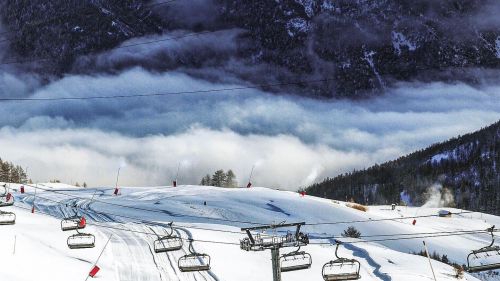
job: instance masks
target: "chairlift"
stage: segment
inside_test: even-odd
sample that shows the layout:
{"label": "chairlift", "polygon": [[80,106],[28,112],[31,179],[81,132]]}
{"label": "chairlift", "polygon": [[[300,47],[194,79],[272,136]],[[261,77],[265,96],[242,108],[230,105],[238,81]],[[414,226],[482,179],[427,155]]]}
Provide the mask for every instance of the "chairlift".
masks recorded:
{"label": "chairlift", "polygon": [[11,193],[6,193],[5,195],[1,196],[0,197],[0,207],[14,206],[14,198]]}
{"label": "chairlift", "polygon": [[77,234],[74,234],[68,237],[67,242],[68,247],[71,249],[79,249],[94,248],[95,246],[95,236],[92,234],[86,233],[82,233],[78,232]]}
{"label": "chairlift", "polygon": [[165,236],[157,238],[159,239],[154,242],[154,249],[155,253],[161,253],[175,251],[181,250],[183,246],[183,241],[181,238],[174,234],[174,230],[172,226],[172,222],[168,224],[168,225],[170,229],[170,233]]}
{"label": "chairlift", "polygon": [[77,230],[82,229],[86,227],[86,221],[85,217],[76,216],[72,216],[74,217],[71,217],[61,220],[61,230],[64,231]]}
{"label": "chairlift", "polygon": [[0,225],[11,225],[15,224],[16,218],[16,217],[15,213],[11,212],[6,212],[0,211]]}
{"label": "chairlift", "polygon": [[478,250],[474,250],[468,255],[467,260],[467,267],[466,271],[470,273],[486,271],[500,269],[500,261],[492,263],[485,263],[477,265],[471,265],[471,262],[475,259],[481,259],[478,255],[485,254],[488,258],[491,254],[500,255],[500,246],[494,246],[495,239],[493,233],[495,229],[495,225],[490,228],[486,231],[490,232],[492,241],[491,241],[490,245],[484,247]]}
{"label": "chairlift", "polygon": [[178,267],[181,272],[193,272],[206,271],[210,270],[210,256],[206,254],[196,253],[193,247],[193,240],[189,238],[189,254],[182,256],[178,261]]}
{"label": "chairlift", "polygon": [[323,279],[326,281],[337,281],[352,280],[356,280],[360,279],[360,271],[361,265],[359,261],[355,259],[342,258],[338,256],[338,249],[341,243],[341,242],[336,240],[336,248],[335,253],[336,259],[328,262],[323,267],[322,271]]}
{"label": "chairlift", "polygon": [[300,246],[297,250],[283,255],[280,258],[280,268],[281,272],[288,272],[308,269],[312,266],[312,258],[310,254],[300,250]]}

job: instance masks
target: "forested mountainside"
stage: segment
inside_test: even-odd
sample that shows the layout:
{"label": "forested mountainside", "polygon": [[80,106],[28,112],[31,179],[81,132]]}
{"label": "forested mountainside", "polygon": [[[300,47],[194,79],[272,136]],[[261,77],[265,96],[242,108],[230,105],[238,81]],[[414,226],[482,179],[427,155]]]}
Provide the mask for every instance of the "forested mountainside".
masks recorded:
{"label": "forested mountainside", "polygon": [[472,210],[487,210],[493,213],[500,213],[500,120],[497,123],[473,133],[458,137],[442,143],[435,144],[430,147],[392,161],[363,170],[349,173],[332,178],[328,178],[307,188],[308,194],[329,198],[343,200],[353,200],[357,202],[372,204],[398,203],[402,202],[417,205],[423,205],[433,195],[438,191],[444,204]]}
{"label": "forested mountainside", "polygon": [[[183,54],[176,56],[168,55],[158,56],[153,60],[140,60],[122,61],[107,68],[97,68],[93,71],[108,71],[137,66],[160,70],[169,69],[199,69],[207,65],[220,71],[224,76],[228,74],[256,83],[277,82],[318,81],[314,83],[303,83],[289,91],[299,88],[298,94],[319,97],[356,97],[374,94],[398,81],[443,81],[458,80],[473,84],[495,75],[490,72],[500,67],[500,8],[497,0],[380,0],[376,1],[354,0],[220,0],[192,1],[98,0],[33,0],[29,1],[0,0],[0,14],[8,41],[1,44],[10,48],[10,55],[3,61],[12,61],[14,57],[25,60],[46,59],[36,62],[36,73],[60,75],[70,72],[92,72],[83,64],[73,67],[77,56],[112,49],[127,39],[176,31],[186,33],[210,31],[232,32],[239,30],[238,37],[225,40],[215,36],[199,42],[205,47],[183,49]],[[223,44],[235,44],[235,48],[220,50]]]}

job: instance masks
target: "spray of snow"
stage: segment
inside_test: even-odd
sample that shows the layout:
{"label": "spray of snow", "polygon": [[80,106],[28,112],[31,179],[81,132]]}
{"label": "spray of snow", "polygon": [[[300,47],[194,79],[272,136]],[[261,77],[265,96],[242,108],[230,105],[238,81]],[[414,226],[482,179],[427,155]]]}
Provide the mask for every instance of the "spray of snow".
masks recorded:
{"label": "spray of snow", "polygon": [[450,189],[445,188],[440,184],[434,184],[428,188],[427,189],[426,194],[428,198],[426,202],[422,207],[431,208],[447,207],[455,205],[454,204],[454,197],[449,190]]}

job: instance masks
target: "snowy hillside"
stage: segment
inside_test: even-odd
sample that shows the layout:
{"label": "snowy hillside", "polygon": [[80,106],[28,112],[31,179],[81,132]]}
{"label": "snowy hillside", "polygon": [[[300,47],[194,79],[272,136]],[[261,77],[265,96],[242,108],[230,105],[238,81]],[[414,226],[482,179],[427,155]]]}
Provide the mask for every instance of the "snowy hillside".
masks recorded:
{"label": "snowy hillside", "polygon": [[[452,235],[458,231],[483,230],[494,225],[500,225],[500,218],[494,216],[449,209],[454,215],[450,218],[436,217],[439,209],[402,207],[391,210],[390,206],[374,206],[363,212],[347,207],[345,203],[263,188],[239,189],[228,189],[195,186],[140,188],[122,188],[120,196],[113,196],[114,188],[82,189],[63,185],[39,184],[35,197],[34,187],[25,186],[25,193],[21,194],[19,184],[11,186],[16,205],[1,210],[15,212],[17,216],[16,225],[0,227],[0,261],[6,270],[2,272],[2,281],[48,280],[52,281],[84,280],[109,236],[114,234],[98,265],[101,269],[96,276],[100,280],[272,280],[270,252],[247,252],[240,249],[239,240],[246,237],[239,228],[250,226],[254,223],[307,222],[302,231],[310,235],[310,244],[302,249],[311,254],[313,263],[310,269],[282,274],[283,280],[322,280],[321,267],[334,258],[334,250],[332,235],[346,243],[339,250],[339,256],[358,259],[361,264],[361,280],[433,280],[427,259],[409,253],[423,250],[422,240],[426,240],[430,251],[446,255],[453,262],[464,264],[469,251],[488,245],[491,240],[487,233]],[[167,254],[154,254],[153,244],[158,235],[166,234],[169,221],[174,221],[175,232],[186,239],[193,238],[195,251],[209,254],[212,260],[210,271],[203,273],[181,273],[177,267],[177,260],[188,251],[185,240],[183,250]],[[62,217],[75,215],[74,210],[87,218],[88,225],[83,232],[96,234],[96,247],[92,249],[69,250],[65,242],[71,232],[61,232],[60,221]],[[438,280],[455,280],[452,266],[432,260]],[[344,239],[340,235],[351,224],[363,234],[359,239]],[[479,280],[467,273],[463,280]],[[481,276],[480,280],[499,280],[492,277]],[[35,213],[29,212],[35,198]],[[91,204],[91,198],[95,192],[95,199]],[[440,234],[446,236],[432,237]]]}

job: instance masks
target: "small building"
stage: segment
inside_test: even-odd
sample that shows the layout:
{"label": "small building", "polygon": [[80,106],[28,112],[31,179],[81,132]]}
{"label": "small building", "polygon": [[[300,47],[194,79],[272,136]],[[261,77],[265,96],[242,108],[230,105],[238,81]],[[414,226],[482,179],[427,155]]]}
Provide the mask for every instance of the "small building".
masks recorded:
{"label": "small building", "polygon": [[451,217],[452,215],[452,213],[450,211],[446,210],[440,210],[438,213],[439,217]]}

